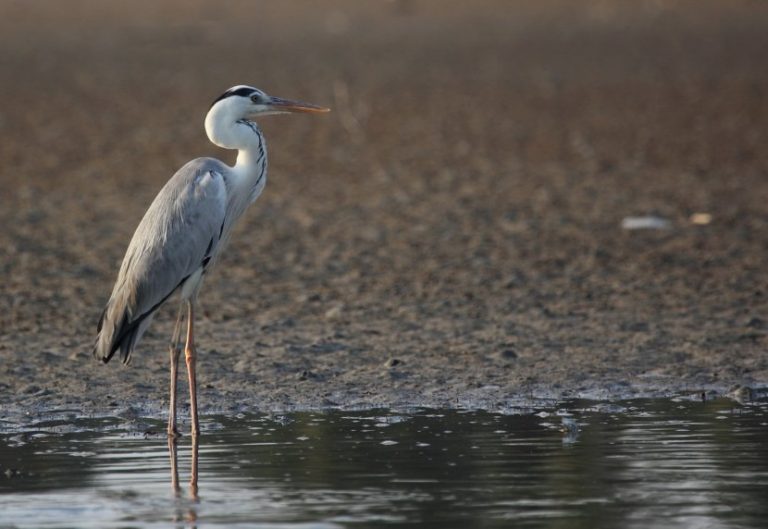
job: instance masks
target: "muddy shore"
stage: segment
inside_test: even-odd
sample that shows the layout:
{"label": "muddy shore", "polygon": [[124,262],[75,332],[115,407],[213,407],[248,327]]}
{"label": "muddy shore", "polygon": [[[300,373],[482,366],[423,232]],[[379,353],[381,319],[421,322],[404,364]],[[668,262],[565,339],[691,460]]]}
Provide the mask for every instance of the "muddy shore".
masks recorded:
{"label": "muddy shore", "polygon": [[[233,236],[231,245],[203,289],[198,333],[200,398],[203,411],[424,405],[502,408],[523,398],[612,398],[765,387],[768,383],[768,68],[768,4],[726,0],[669,3],[541,2],[414,2],[264,5],[257,14],[249,3],[186,2],[181,10],[171,2],[125,7],[95,2],[4,3],[0,25],[0,223],[0,409],[8,411],[67,408],[102,414],[136,405],[161,414],[167,403],[168,341],[176,303],[162,309],[129,366],[98,364],[90,355],[96,325],[130,236],[153,196],[176,169],[192,157],[214,155],[231,162],[233,155],[209,145],[201,123],[210,102],[231,84],[250,83],[275,94],[329,105],[335,112],[323,117],[273,117],[261,122],[270,146],[270,181]],[[651,215],[669,222],[664,229],[623,230],[624,217]]]}

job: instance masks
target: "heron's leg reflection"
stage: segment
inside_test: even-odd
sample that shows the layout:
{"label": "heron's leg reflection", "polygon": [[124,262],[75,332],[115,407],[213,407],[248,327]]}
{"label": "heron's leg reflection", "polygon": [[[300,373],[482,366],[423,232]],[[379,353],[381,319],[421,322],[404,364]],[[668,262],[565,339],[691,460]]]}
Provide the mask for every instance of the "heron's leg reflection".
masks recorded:
{"label": "heron's leg reflection", "polygon": [[176,427],[176,408],[178,361],[181,350],[180,346],[181,328],[184,315],[184,305],[181,303],[179,309],[170,346],[170,360],[171,364],[170,385],[170,398],[169,411],[168,428],[167,432],[170,437],[178,437],[179,433]]}
{"label": "heron's leg reflection", "polygon": [[178,477],[178,450],[176,437],[170,436],[168,438],[168,445],[171,467],[171,480],[172,488],[177,495],[180,491]]}
{"label": "heron's leg reflection", "polygon": [[199,444],[198,440],[200,436],[194,435],[192,437],[192,453],[191,468],[190,491],[191,497],[196,500],[198,499],[198,466]]}
{"label": "heron's leg reflection", "polygon": [[[185,521],[186,522],[191,522],[190,529],[196,528],[197,514],[195,504],[199,501],[197,479],[198,457],[198,437],[192,436],[192,477],[190,487],[190,498],[194,501],[191,503],[187,502],[179,503],[181,499],[179,483],[178,460],[178,439],[175,437],[168,437],[168,446],[171,465],[171,484],[177,500],[176,506],[177,510],[173,520],[175,522]],[[186,513],[182,510],[186,504]]]}

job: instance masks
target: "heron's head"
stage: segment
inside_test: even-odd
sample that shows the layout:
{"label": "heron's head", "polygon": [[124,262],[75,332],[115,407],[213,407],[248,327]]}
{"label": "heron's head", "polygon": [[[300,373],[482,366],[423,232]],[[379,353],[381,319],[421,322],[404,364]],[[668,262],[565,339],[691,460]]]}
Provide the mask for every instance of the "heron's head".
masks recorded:
{"label": "heron's head", "polygon": [[223,112],[236,120],[254,118],[267,115],[287,113],[327,113],[329,109],[308,103],[271,96],[260,90],[251,86],[239,85],[231,88],[225,92],[214,101],[209,112],[214,110]]}
{"label": "heron's head", "polygon": [[258,130],[250,120],[264,115],[287,113],[327,113],[329,109],[304,102],[289,100],[271,96],[260,90],[250,86],[238,85],[229,89],[213,102],[205,118],[205,129],[210,140],[215,144],[221,147],[231,149],[242,149],[254,144],[259,138]]}

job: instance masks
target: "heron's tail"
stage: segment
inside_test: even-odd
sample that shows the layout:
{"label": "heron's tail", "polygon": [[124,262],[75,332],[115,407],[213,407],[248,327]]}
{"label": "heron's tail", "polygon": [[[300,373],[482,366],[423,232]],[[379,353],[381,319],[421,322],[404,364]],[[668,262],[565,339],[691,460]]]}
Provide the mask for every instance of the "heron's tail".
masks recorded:
{"label": "heron's tail", "polygon": [[136,346],[151,321],[153,313],[146,314],[132,320],[130,311],[116,306],[111,299],[103,312],[97,326],[98,333],[93,353],[95,357],[105,363],[109,362],[119,348],[122,362],[128,364],[133,350]]}

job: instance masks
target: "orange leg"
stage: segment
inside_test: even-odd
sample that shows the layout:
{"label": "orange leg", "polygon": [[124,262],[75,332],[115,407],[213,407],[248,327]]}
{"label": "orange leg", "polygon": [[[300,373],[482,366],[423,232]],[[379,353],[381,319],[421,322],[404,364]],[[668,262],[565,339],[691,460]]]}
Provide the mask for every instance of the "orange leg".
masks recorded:
{"label": "orange leg", "polygon": [[192,436],[199,436],[199,426],[197,410],[196,387],[196,373],[195,369],[196,361],[196,353],[193,334],[194,322],[194,308],[193,301],[188,300],[188,321],[185,351],[185,356],[188,374],[190,397],[190,410],[192,425]]}
{"label": "orange leg", "polygon": [[180,307],[176,322],[170,347],[171,374],[170,375],[170,397],[168,427],[167,432],[169,437],[175,438],[180,436],[176,426],[176,403],[177,389],[178,361],[181,350],[180,345],[181,326],[184,314],[183,303]]}
{"label": "orange leg", "polygon": [[195,369],[196,355],[193,335],[194,307],[193,300],[188,301],[188,322],[185,350],[185,356],[188,374],[190,397],[190,412],[192,425],[191,430],[193,445],[193,457],[191,475],[191,483],[195,488],[197,484],[197,458],[195,453],[197,446],[197,439],[200,432],[197,409],[196,388],[196,374]]}

